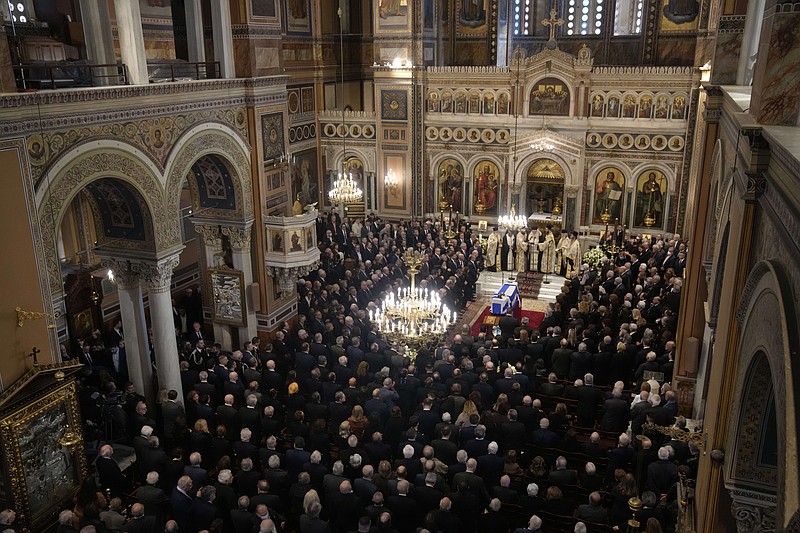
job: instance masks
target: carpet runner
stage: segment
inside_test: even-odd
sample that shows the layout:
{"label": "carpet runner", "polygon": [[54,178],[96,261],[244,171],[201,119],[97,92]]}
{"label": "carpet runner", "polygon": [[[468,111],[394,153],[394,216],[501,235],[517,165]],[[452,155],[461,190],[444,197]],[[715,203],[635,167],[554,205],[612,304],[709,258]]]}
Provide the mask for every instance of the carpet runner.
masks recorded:
{"label": "carpet runner", "polygon": [[535,299],[538,297],[540,289],[542,285],[543,274],[539,274],[534,272],[522,272],[517,275],[516,280],[518,284],[520,295],[522,298]]}

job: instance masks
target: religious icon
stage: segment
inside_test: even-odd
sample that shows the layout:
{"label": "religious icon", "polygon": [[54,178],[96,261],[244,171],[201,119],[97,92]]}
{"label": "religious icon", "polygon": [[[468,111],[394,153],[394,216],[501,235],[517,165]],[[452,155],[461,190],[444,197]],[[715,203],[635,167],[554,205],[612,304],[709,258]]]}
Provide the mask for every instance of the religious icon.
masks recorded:
{"label": "religious icon", "polygon": [[283,253],[284,251],[282,232],[278,231],[273,231],[272,238],[272,252],[279,252]]}
{"label": "religious icon", "polygon": [[607,116],[610,117],[617,118],[619,115],[619,111],[620,107],[619,102],[619,98],[615,96],[609,97],[608,103]]}
{"label": "religious icon", "polygon": [[466,113],[466,93],[462,92],[457,92],[455,100],[455,113]]}
{"label": "religious icon", "polygon": [[385,19],[391,16],[404,16],[403,8],[408,9],[407,2],[403,2],[402,0],[379,0],[379,17]]}
{"label": "religious icon", "polygon": [[668,99],[666,95],[662,95],[657,98],[655,113],[655,118],[663,119],[668,117]]}
{"label": "religious icon", "polygon": [[674,101],[672,109],[672,119],[676,120],[680,120],[684,119],[685,115],[685,97],[681,96],[677,96]]}
{"label": "religious icon", "polygon": [[485,24],[486,20],[485,0],[461,0],[461,8],[459,12],[459,23],[463,26],[471,28],[476,28]]}
{"label": "religious icon", "polygon": [[497,214],[497,202],[499,182],[499,172],[497,166],[493,161],[485,160],[478,163],[474,170],[474,178],[476,183],[474,200],[475,212],[482,215],[493,215]]}
{"label": "religious icon", "polygon": [[440,195],[439,205],[441,210],[451,209],[458,212],[463,212],[462,205],[463,179],[463,167],[460,162],[454,159],[446,159],[439,164],[438,171],[438,175]]}
{"label": "religious icon", "polygon": [[622,116],[625,118],[632,118],[635,116],[636,104],[636,98],[632,95],[626,95],[624,98],[622,108]]}
{"label": "religious icon", "polygon": [[638,179],[636,198],[636,204],[634,216],[634,226],[641,227],[659,227],[662,225],[663,205],[663,186],[665,179],[662,173],[654,170],[643,172]]}
{"label": "religious icon", "polygon": [[437,92],[430,92],[428,99],[428,112],[437,112],[439,105],[439,96]]}
{"label": "religious icon", "polygon": [[500,93],[498,97],[497,104],[497,113],[501,115],[509,114],[509,95],[506,93]]}
{"label": "religious icon", "polygon": [[495,109],[494,108],[494,93],[485,93],[483,99],[483,114],[494,114]]}
{"label": "religious icon", "polygon": [[292,233],[290,240],[291,243],[290,252],[297,252],[302,251],[301,237],[299,232],[295,230]]}
{"label": "religious icon", "polygon": [[312,249],[314,246],[314,231],[307,230],[306,233],[306,246],[308,250]]}
{"label": "religious icon", "polygon": [[452,92],[446,91],[442,94],[441,105],[441,113],[448,113],[453,111],[453,107]]}
{"label": "religious icon", "polygon": [[479,93],[475,92],[470,93],[469,100],[469,114],[480,114],[480,108],[481,98]]}
{"label": "religious icon", "polygon": [[599,224],[603,222],[602,216],[607,213],[611,222],[621,217],[621,210],[624,185],[624,179],[621,173],[617,168],[609,167],[599,172],[596,179],[595,196],[595,205],[593,223]]}
{"label": "religious icon", "polygon": [[604,100],[602,96],[598,94],[594,96],[591,106],[591,116],[596,117],[602,117],[603,114]]}
{"label": "religious icon", "polygon": [[531,93],[529,114],[565,116],[569,116],[570,98],[570,93],[568,87],[560,80],[556,78],[545,78],[536,83]]}
{"label": "religious icon", "polygon": [[652,104],[652,99],[649,95],[645,95],[640,98],[639,114],[639,118],[650,118],[651,114]]}

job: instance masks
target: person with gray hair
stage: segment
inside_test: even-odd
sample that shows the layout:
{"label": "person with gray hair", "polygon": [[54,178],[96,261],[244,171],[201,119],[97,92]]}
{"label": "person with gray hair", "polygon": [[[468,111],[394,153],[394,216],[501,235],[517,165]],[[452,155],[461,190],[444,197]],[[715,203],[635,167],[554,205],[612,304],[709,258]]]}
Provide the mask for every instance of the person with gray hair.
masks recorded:
{"label": "person with gray hair", "polygon": [[577,522],[574,527],[574,533],[587,533],[587,526],[582,522]]}
{"label": "person with gray hair", "polygon": [[512,533],[541,533],[542,521],[537,515],[532,515],[529,520],[527,528],[518,528]]}
{"label": "person with gray hair", "polygon": [[230,513],[231,522],[233,526],[233,531],[254,531],[258,523],[254,514],[248,510],[250,506],[250,500],[248,496],[245,495],[238,498],[236,508],[231,510]]}
{"label": "person with gray hair", "polygon": [[575,516],[581,520],[598,523],[605,523],[608,518],[608,513],[606,509],[601,506],[602,501],[602,497],[600,493],[596,491],[589,493],[589,503],[580,505],[578,508]]}
{"label": "person with gray hair", "polygon": [[146,484],[139,487],[135,490],[133,494],[143,506],[145,514],[150,515],[155,517],[158,524],[162,524],[164,520],[164,509],[169,499],[163,490],[157,486],[159,482],[159,476],[158,472],[152,471],[146,475]]}
{"label": "person with gray hair", "polygon": [[647,468],[647,479],[645,485],[645,490],[651,491],[658,495],[668,494],[673,484],[678,481],[678,468],[676,464],[670,461],[670,450],[666,447],[661,447],[658,451],[658,460],[650,464]]}

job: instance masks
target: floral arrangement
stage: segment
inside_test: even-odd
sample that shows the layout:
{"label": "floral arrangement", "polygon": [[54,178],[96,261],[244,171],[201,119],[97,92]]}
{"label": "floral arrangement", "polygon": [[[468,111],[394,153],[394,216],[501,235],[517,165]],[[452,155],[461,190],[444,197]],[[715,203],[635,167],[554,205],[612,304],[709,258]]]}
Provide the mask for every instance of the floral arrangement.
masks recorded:
{"label": "floral arrangement", "polygon": [[585,252],[582,259],[582,262],[588,264],[592,268],[598,271],[602,270],[603,263],[607,255],[598,247],[594,247]]}

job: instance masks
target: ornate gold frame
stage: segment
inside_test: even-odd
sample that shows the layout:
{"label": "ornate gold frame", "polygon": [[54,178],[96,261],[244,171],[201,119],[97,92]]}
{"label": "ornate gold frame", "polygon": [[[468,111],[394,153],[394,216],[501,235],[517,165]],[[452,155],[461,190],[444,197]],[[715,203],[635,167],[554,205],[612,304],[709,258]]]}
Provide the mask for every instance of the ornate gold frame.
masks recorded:
{"label": "ornate gold frame", "polygon": [[[247,327],[247,315],[246,292],[243,271],[223,267],[208,269],[208,282],[212,299],[212,317],[215,323],[226,324],[241,327]],[[228,311],[226,305],[230,301],[231,291],[235,291],[238,296],[238,302],[240,306],[241,317],[235,317]],[[284,246],[288,245],[284,241]]]}
{"label": "ornate gold frame", "polygon": [[[74,475],[74,485],[68,489],[70,502],[81,483],[89,474],[89,467],[85,452],[77,394],[76,381],[70,380],[36,401],[23,406],[0,419],[0,450],[2,454],[6,479],[4,485],[7,501],[16,511],[18,516],[17,520],[23,527],[23,532],[42,531],[45,525],[52,522],[63,507],[67,498],[50,500],[41,508],[31,509],[29,480],[30,466],[23,463],[23,443],[32,422],[40,419],[47,412],[62,406],[68,422],[61,426],[50,426],[52,434],[45,439],[50,442],[58,445],[68,463],[68,467]],[[46,464],[39,469],[50,470]]]}

